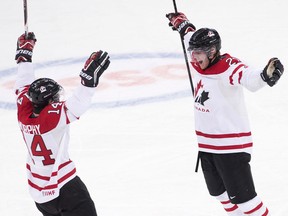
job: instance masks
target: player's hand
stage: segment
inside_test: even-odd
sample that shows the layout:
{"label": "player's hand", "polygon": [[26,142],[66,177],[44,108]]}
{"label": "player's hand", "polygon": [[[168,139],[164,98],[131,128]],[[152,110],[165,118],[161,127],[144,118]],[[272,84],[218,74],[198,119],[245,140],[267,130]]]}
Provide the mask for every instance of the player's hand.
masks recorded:
{"label": "player's hand", "polygon": [[261,74],[262,79],[271,87],[275,85],[278,81],[282,75],[284,71],[284,68],[282,64],[279,59],[274,57],[275,58],[271,58]]}
{"label": "player's hand", "polygon": [[32,62],[33,49],[37,40],[36,40],[35,36],[33,32],[29,32],[27,38],[26,38],[25,34],[23,34],[18,38],[17,43],[17,48],[15,58],[17,64],[21,62]]}
{"label": "player's hand", "polygon": [[191,24],[187,18],[183,13],[179,12],[177,13],[170,13],[166,14],[166,16],[169,20],[169,26],[172,27],[172,30],[176,30],[180,33],[181,37],[184,37],[188,32],[192,31],[192,32],[196,30],[196,27],[192,24]]}
{"label": "player's hand", "polygon": [[108,67],[110,63],[109,57],[108,53],[101,50],[92,53],[85,63],[84,67],[80,73],[81,81],[82,85],[89,87],[97,87],[97,86],[99,82],[99,78]]}

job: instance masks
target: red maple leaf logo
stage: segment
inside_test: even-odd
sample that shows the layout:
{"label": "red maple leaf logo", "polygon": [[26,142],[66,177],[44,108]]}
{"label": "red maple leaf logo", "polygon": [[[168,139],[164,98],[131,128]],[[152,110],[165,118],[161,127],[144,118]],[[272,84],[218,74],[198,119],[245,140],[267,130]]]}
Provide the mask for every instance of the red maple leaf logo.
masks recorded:
{"label": "red maple leaf logo", "polygon": [[201,87],[202,89],[203,87],[202,80],[200,80],[197,85],[195,89],[195,93],[194,97],[196,97]]}

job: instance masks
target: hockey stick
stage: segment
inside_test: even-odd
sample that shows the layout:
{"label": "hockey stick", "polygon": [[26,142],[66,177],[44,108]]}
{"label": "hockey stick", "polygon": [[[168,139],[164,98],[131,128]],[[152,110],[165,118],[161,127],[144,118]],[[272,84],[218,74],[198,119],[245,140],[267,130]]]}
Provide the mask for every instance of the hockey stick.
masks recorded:
{"label": "hockey stick", "polygon": [[24,15],[24,24],[25,36],[27,40],[28,34],[28,11],[27,4],[27,0],[23,0]]}
{"label": "hockey stick", "polygon": [[[193,85],[192,76],[190,70],[187,54],[184,42],[182,36],[181,38],[181,34],[180,37],[181,42],[184,55],[185,59],[185,61],[187,69],[189,79],[192,93],[193,98],[194,96],[194,89]],[[173,0],[173,2],[175,13],[178,13],[176,2],[176,0]]]}
{"label": "hockey stick", "polygon": [[[182,46],[185,59],[187,70],[189,78],[191,88],[192,92],[192,96],[194,97],[194,90],[192,78],[189,65],[187,54],[185,46],[183,39],[180,34],[180,37]],[[198,172],[199,163],[200,159],[200,152],[198,151],[197,159],[196,163],[195,172]],[[176,2],[176,0],[173,0],[173,2],[175,13],[178,13]]]}

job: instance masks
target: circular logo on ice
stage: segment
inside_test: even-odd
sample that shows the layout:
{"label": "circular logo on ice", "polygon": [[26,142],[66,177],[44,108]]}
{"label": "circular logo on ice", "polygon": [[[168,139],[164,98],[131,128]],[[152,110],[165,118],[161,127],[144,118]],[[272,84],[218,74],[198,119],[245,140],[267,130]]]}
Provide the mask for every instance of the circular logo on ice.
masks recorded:
{"label": "circular logo on ice", "polygon": [[[183,54],[159,53],[141,53],[137,54],[125,54],[111,55],[111,63],[106,72],[102,75],[93,100],[92,107],[97,108],[106,108],[124,106],[128,106],[174,99],[182,97],[191,96],[191,88],[189,85],[189,80]],[[72,58],[38,64],[34,64],[35,73],[37,78],[44,77],[48,77],[55,80],[64,87],[66,98],[72,93],[74,88],[80,84],[79,72],[82,68],[87,58]],[[16,109],[15,98],[13,88],[17,71],[17,67],[0,71],[0,108],[9,109]]]}

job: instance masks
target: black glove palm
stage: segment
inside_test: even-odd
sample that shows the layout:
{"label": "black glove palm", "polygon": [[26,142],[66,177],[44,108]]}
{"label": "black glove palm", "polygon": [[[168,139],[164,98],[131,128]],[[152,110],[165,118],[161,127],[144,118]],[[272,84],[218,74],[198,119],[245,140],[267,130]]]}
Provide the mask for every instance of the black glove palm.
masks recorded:
{"label": "black glove palm", "polygon": [[271,58],[261,74],[261,78],[271,87],[275,85],[278,81],[282,75],[284,71],[284,68],[282,64],[278,58]]}

